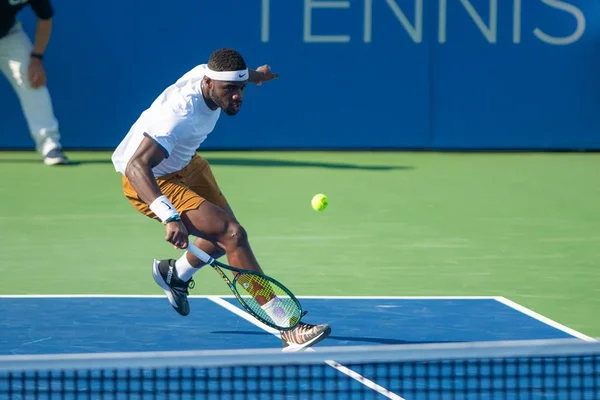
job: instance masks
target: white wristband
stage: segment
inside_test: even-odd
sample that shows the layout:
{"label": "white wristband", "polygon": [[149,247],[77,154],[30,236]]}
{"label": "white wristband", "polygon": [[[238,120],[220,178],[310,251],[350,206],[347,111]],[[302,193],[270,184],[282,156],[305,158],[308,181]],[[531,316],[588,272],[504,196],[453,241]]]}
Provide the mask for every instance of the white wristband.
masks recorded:
{"label": "white wristband", "polygon": [[179,219],[179,215],[176,209],[166,196],[162,195],[155,199],[149,206],[152,212],[164,223],[170,220],[174,220]]}

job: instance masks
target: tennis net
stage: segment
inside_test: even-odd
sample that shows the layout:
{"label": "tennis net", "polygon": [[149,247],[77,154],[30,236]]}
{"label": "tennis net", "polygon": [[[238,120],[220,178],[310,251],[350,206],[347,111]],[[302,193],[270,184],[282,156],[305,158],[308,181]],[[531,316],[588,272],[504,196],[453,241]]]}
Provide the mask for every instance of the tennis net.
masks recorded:
{"label": "tennis net", "polygon": [[280,349],[254,350],[76,354],[0,356],[0,399],[66,399],[132,399],[178,399],[383,399],[410,400],[467,399],[535,399],[600,400],[600,343],[566,339],[562,340],[366,346],[338,347],[322,347],[312,352],[282,353]]}

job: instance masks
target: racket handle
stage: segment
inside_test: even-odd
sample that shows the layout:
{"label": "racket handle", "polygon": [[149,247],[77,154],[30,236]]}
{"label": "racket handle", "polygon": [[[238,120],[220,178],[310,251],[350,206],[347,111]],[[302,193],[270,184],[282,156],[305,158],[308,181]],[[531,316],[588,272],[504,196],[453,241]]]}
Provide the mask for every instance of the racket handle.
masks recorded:
{"label": "racket handle", "polygon": [[210,255],[202,250],[196,246],[190,241],[189,242],[186,250],[193,254],[195,256],[204,262],[204,263],[211,264],[215,261]]}

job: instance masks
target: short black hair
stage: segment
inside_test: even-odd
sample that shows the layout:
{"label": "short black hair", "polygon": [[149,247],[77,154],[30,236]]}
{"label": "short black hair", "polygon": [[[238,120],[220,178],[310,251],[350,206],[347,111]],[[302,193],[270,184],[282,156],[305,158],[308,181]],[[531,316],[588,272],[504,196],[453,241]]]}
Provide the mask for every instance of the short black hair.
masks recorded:
{"label": "short black hair", "polygon": [[208,66],[211,70],[216,71],[234,71],[243,70],[247,68],[245,61],[238,51],[228,48],[223,48],[215,51],[211,54],[208,62]]}

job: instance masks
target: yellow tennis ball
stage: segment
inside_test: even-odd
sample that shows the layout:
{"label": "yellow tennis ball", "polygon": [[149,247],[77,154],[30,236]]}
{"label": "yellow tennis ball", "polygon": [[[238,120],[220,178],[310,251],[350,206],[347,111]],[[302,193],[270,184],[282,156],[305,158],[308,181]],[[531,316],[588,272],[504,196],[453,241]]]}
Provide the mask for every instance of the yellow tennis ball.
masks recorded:
{"label": "yellow tennis ball", "polygon": [[322,211],[326,209],[328,205],[328,199],[326,195],[322,194],[316,194],[312,199],[311,203],[314,210],[318,211]]}

